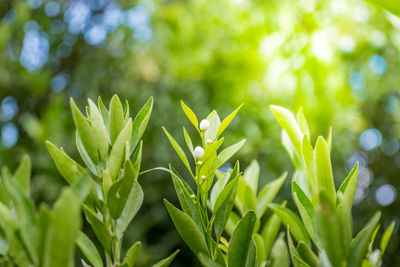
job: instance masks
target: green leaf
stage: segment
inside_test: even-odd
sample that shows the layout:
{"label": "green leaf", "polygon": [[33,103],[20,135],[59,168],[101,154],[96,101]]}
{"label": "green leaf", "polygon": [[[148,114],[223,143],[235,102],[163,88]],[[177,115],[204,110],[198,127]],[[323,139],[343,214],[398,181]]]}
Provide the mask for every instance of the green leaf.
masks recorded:
{"label": "green leaf", "polygon": [[268,259],[272,247],[279,232],[281,221],[277,215],[276,214],[272,214],[272,215],[267,221],[262,231],[262,236],[264,241],[265,251],[265,258]]}
{"label": "green leaf", "polygon": [[83,145],[88,155],[92,161],[96,164],[98,163],[98,147],[96,142],[94,142],[95,139],[94,132],[89,122],[80,111],[76,105],[73,99],[74,98],[70,98],[70,104],[73,117],[76,128]]}
{"label": "green leaf", "polygon": [[341,266],[344,259],[345,252],[343,250],[342,239],[342,235],[340,223],[339,219],[336,213],[334,203],[330,202],[330,195],[329,197],[323,189],[320,194],[320,202],[316,210],[316,233],[317,243],[321,245],[321,249],[325,250],[330,261],[332,266],[339,267]]}
{"label": "green leaf", "polygon": [[263,238],[260,234],[256,233],[253,235],[253,239],[255,243],[256,247],[257,258],[259,265],[260,266],[264,261],[265,263],[267,259],[266,255],[265,251],[266,252]]}
{"label": "green leaf", "polygon": [[318,183],[317,187],[319,191],[325,190],[329,197],[332,203],[335,203],[336,199],[336,195],[333,176],[332,171],[330,156],[328,145],[324,139],[320,135],[317,140],[314,153],[315,163],[316,174]]}
{"label": "green leaf", "polygon": [[343,195],[341,199],[344,206],[349,210],[351,210],[353,203],[355,193],[357,184],[358,168],[359,165],[357,161],[353,168],[345,179],[342,183],[338,190],[338,192],[342,193]]}
{"label": "green leaf", "polygon": [[326,250],[325,252],[324,250],[320,252],[319,256],[318,267],[332,267],[332,264],[331,264],[327,255]]}
{"label": "green leaf", "polygon": [[207,143],[207,140],[215,141],[216,139],[218,129],[220,125],[221,124],[220,119],[216,111],[214,109],[207,117],[206,119],[208,120],[210,124],[209,128],[205,131],[204,136]]}
{"label": "green leaf", "polygon": [[283,184],[287,176],[287,172],[284,172],[280,177],[266,184],[262,189],[259,194],[257,198],[257,214],[259,218],[261,218],[267,209],[268,206],[273,200],[279,191]]}
{"label": "green leaf", "polygon": [[81,225],[80,207],[80,203],[71,190],[64,190],[55,205],[54,209],[51,213],[51,219],[46,239],[44,252],[43,265],[45,267],[50,267],[59,266],[60,262],[64,266],[70,267],[74,265],[75,242]]}
{"label": "green leaf", "polygon": [[214,261],[206,255],[202,253],[201,252],[198,256],[199,260],[204,267],[222,267],[221,265]]}
{"label": "green leaf", "polygon": [[185,141],[186,143],[188,148],[192,154],[193,156],[193,144],[191,139],[184,126],[183,129]]}
{"label": "green leaf", "polygon": [[308,136],[309,139],[310,137],[310,132],[309,127],[307,122],[302,108],[301,108],[298,113],[297,116],[297,121],[299,126],[302,133]]}
{"label": "green leaf", "polygon": [[182,238],[188,246],[193,252],[196,255],[200,253],[208,254],[208,249],[202,233],[200,231],[195,223],[192,218],[175,207],[165,199],[164,202],[172,220]]}
{"label": "green leaf", "polygon": [[132,123],[131,118],[122,130],[121,130],[119,135],[115,141],[110,154],[108,165],[108,171],[110,172],[111,178],[114,180],[112,181],[116,180],[121,170],[121,167],[124,161],[126,143],[129,142],[132,134]]}
{"label": "green leaf", "polygon": [[123,261],[124,264],[127,264],[128,267],[133,267],[136,261],[138,256],[141,249],[141,243],[142,242],[138,241],[134,243],[128,250]]}
{"label": "green leaf", "polygon": [[46,140],[46,144],[49,151],[57,168],[59,172],[63,177],[69,184],[73,184],[76,181],[86,173],[85,169],[66,154],[63,150],[59,149],[52,143]]}
{"label": "green leaf", "polygon": [[218,240],[224,230],[230,214],[234,205],[239,176],[230,181],[224,188],[217,198],[214,208],[214,212],[215,216],[214,225],[215,234]]}
{"label": "green leaf", "polygon": [[289,231],[289,228],[287,228],[287,235],[289,251],[290,256],[292,260],[294,267],[296,267],[309,266],[304,261],[299,258],[299,255],[295,247]]}
{"label": "green leaf", "polygon": [[256,160],[252,160],[252,161],[249,166],[245,169],[243,176],[245,180],[250,186],[252,188],[253,192],[257,193],[258,189],[258,185],[260,168],[258,163]]}
{"label": "green leaf", "polygon": [[31,169],[31,161],[29,156],[25,154],[22,158],[20,163],[13,177],[13,179],[17,181],[20,185],[22,190],[27,194],[29,194],[30,190]]}
{"label": "green leaf", "polygon": [[380,257],[381,259],[386,249],[392,234],[396,223],[397,222],[393,221],[391,223],[386,229],[383,234],[381,239],[380,246],[381,251],[380,253]]}
{"label": "green leaf", "polygon": [[252,239],[250,245],[248,252],[248,254],[245,267],[256,267],[258,266],[257,251],[256,245],[254,241],[254,239]]}
{"label": "green leaf", "polygon": [[304,224],[308,232],[313,239],[314,239],[314,230],[313,223],[315,211],[313,205],[302,189],[294,179],[292,182],[292,191],[293,199],[298,209]]}
{"label": "green leaf", "polygon": [[216,160],[214,164],[214,168],[217,169],[223,165],[226,162],[235,154],[236,154],[244,144],[246,140],[244,139],[237,143],[224,149],[221,153],[219,153]]}
{"label": "green leaf", "polygon": [[100,111],[103,118],[106,129],[108,129],[108,133],[109,131],[109,113],[100,96],[98,98],[98,105],[99,111]]}
{"label": "green leaf", "polygon": [[103,267],[103,264],[102,259],[96,247],[93,243],[84,233],[79,231],[77,235],[76,242],[77,245],[82,252],[91,264],[94,267]]}
{"label": "green leaf", "polygon": [[110,212],[111,217],[115,220],[120,217],[124,208],[128,198],[134,182],[137,180],[137,174],[134,172],[132,163],[130,161],[126,161],[124,165],[122,177],[118,180],[112,184],[108,191],[107,198],[108,207]]}
{"label": "green leaf", "polygon": [[118,237],[122,237],[127,228],[137,213],[143,202],[143,191],[138,182],[136,180],[133,184],[132,190],[130,192],[129,196],[122,213],[120,217],[117,222],[117,235]]}
{"label": "green leaf", "polygon": [[124,113],[122,105],[120,100],[118,96],[114,95],[111,100],[110,102],[109,111],[109,127],[111,144],[113,145],[119,135],[121,131],[124,127],[125,123]]}
{"label": "green leaf", "polygon": [[318,258],[312,250],[311,247],[302,241],[298,242],[297,251],[300,257],[312,267],[317,267],[318,263]]}
{"label": "green leaf", "polygon": [[95,105],[91,99],[88,99],[88,101],[90,109],[90,120],[93,131],[94,139],[92,142],[96,143],[98,147],[101,156],[103,160],[106,160],[108,155],[108,151],[109,143],[110,143],[108,133],[102,116],[99,110],[96,105]]}
{"label": "green leaf", "polygon": [[217,135],[216,133],[216,138],[218,138],[222,133],[229,125],[232,121],[236,115],[237,113],[243,105],[243,103],[229,115],[222,121],[218,128]]}
{"label": "green leaf", "polygon": [[397,16],[400,17],[400,5],[397,1],[387,0],[367,0],[367,2],[383,8]]}
{"label": "green leaf", "polygon": [[76,145],[78,152],[85,164],[88,169],[97,177],[98,174],[96,166],[90,158],[87,152],[77,131],[76,132],[75,136],[76,140]]}
{"label": "green leaf", "polygon": [[257,206],[257,200],[256,195],[252,188],[247,184],[245,184],[244,197],[244,205],[246,209],[246,211],[251,210],[256,210]]}
{"label": "green leaf", "polygon": [[150,98],[138,113],[135,118],[133,122],[133,129],[131,142],[132,148],[132,150],[136,148],[142,137],[147,126],[152,112],[153,106],[153,97],[150,97]]}
{"label": "green leaf", "polygon": [[192,173],[189,162],[184,151],[183,150],[175,140],[170,134],[164,127],[162,127],[168,139],[176,152],[186,167],[189,171],[191,173]]}
{"label": "green leaf", "polygon": [[315,165],[314,152],[313,148],[310,143],[310,141],[307,135],[304,135],[302,141],[302,155],[301,155],[304,161],[305,166],[307,171],[307,173],[310,178],[308,181],[310,184],[313,190],[314,194],[318,194],[317,183],[317,178],[315,172]]}
{"label": "green leaf", "polygon": [[195,204],[196,199],[193,199],[192,196],[194,193],[190,187],[171,166],[170,165],[170,170],[171,176],[176,193],[182,209],[186,214],[190,215],[200,230],[202,227],[201,220],[199,215],[198,210]]}
{"label": "green leaf", "polygon": [[307,244],[309,244],[310,240],[308,236],[307,231],[298,216],[290,210],[282,206],[278,205],[272,202],[269,206],[285,225],[290,227],[289,229],[293,236],[298,242],[303,241]]}
{"label": "green leaf", "polygon": [[241,220],[234,231],[231,239],[229,243],[228,254],[228,267],[241,267],[245,266],[248,255],[251,241],[252,243],[252,238],[254,227],[256,223],[257,219],[256,215],[254,211],[249,211]]}
{"label": "green leaf", "polygon": [[369,243],[372,237],[374,231],[379,221],[381,215],[380,212],[376,212],[374,216],[370,220],[364,228],[360,232],[353,241],[352,244],[350,252],[348,258],[348,267],[353,267],[360,266],[367,252]]}
{"label": "green leaf", "polygon": [[271,255],[269,264],[266,266],[277,267],[290,267],[290,259],[289,254],[286,243],[284,241],[284,235],[282,232],[274,244],[271,251]]}
{"label": "green leaf", "polygon": [[172,262],[176,256],[179,252],[179,249],[177,250],[172,254],[166,258],[161,260],[152,266],[155,267],[168,267]]}
{"label": "green leaf", "polygon": [[91,225],[93,230],[104,249],[107,253],[111,253],[111,249],[112,243],[110,232],[108,231],[107,227],[103,221],[99,219],[95,212],[85,205],[83,205],[83,210],[90,225]]}
{"label": "green leaf", "polygon": [[187,117],[196,129],[199,131],[198,124],[198,120],[194,112],[182,101],[181,102],[181,106],[183,110]]}
{"label": "green leaf", "polygon": [[301,143],[303,135],[303,134],[293,114],[287,109],[279,106],[271,105],[270,108],[276,118],[281,126],[287,133],[290,139],[293,144],[295,149],[300,156],[301,153]]}

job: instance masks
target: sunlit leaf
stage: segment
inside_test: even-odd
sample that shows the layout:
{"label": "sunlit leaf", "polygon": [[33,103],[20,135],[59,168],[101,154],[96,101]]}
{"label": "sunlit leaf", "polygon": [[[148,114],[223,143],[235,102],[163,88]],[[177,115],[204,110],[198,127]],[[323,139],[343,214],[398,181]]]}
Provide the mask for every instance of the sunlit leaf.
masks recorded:
{"label": "sunlit leaf", "polygon": [[182,101],[181,102],[181,106],[183,110],[187,117],[196,129],[199,131],[198,124],[198,120],[194,112]]}
{"label": "sunlit leaf", "polygon": [[153,106],[153,97],[150,97],[150,98],[138,113],[133,121],[133,127],[131,143],[132,147],[132,150],[136,148],[142,137],[147,126],[152,112]]}
{"label": "sunlit leaf", "polygon": [[152,266],[155,267],[168,267],[172,262],[176,256],[179,252],[179,250],[176,250],[175,252],[166,258],[161,260]]}
{"label": "sunlit leaf", "polygon": [[241,105],[230,114],[223,120],[218,128],[218,130],[216,135],[217,139],[222,133],[229,125],[236,115],[237,113],[243,105],[243,102]]}
{"label": "sunlit leaf", "polygon": [[109,127],[111,144],[113,145],[115,141],[120,134],[121,130],[123,129],[125,125],[125,121],[123,108],[120,100],[118,96],[114,95],[111,100],[110,102],[109,109]]}

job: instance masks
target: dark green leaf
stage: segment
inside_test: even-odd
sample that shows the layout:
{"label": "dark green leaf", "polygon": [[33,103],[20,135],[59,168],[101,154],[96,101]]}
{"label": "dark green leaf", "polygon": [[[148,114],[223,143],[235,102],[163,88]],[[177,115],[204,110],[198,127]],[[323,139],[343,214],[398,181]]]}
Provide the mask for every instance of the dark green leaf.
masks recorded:
{"label": "dark green leaf", "polygon": [[174,253],[167,257],[168,258],[163,259],[152,266],[155,267],[168,267],[172,262],[176,256],[179,252],[179,250],[176,250]]}
{"label": "dark green leaf", "polygon": [[141,249],[141,243],[142,242],[138,241],[134,243],[128,250],[123,261],[124,264],[127,264],[128,267],[133,267],[136,261],[138,256]]}
{"label": "dark green leaf", "polygon": [[229,243],[228,254],[228,267],[241,267],[245,266],[247,260],[250,244],[252,241],[252,237],[255,224],[257,219],[256,215],[254,211],[249,211],[241,220],[234,231],[231,239]]}

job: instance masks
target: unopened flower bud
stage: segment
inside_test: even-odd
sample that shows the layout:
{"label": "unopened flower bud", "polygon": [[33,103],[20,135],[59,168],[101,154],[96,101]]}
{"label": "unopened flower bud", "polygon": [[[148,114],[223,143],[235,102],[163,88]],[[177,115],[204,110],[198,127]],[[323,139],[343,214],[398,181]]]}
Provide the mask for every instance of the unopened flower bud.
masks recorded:
{"label": "unopened flower bud", "polygon": [[204,155],[204,149],[200,146],[198,146],[194,149],[193,154],[196,159],[199,159],[203,157]]}
{"label": "unopened flower bud", "polygon": [[208,120],[207,119],[203,119],[200,123],[200,126],[199,127],[201,131],[205,131],[209,128],[210,124]]}
{"label": "unopened flower bud", "polygon": [[190,198],[191,197],[193,199],[197,198],[196,197],[195,194],[191,194]]}
{"label": "unopened flower bud", "polygon": [[212,142],[212,140],[210,139],[208,139],[206,140],[207,144],[213,143]]}
{"label": "unopened flower bud", "polygon": [[202,181],[203,180],[207,177],[203,175],[204,176],[201,176]]}

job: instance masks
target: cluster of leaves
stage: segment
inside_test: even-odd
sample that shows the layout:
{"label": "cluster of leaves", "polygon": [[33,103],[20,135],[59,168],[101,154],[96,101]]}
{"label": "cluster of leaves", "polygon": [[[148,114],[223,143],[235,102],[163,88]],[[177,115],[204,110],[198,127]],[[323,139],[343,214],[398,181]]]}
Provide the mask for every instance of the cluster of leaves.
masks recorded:
{"label": "cluster of leaves", "polygon": [[89,192],[90,188],[89,180],[84,177],[76,180],[71,187],[63,190],[59,198],[51,211],[46,204],[42,204],[38,210],[29,194],[31,177],[31,160],[26,154],[22,159],[18,168],[13,175],[6,166],[2,168],[0,187],[0,257],[0,266],[59,266],[60,261],[65,266],[72,266],[74,262],[75,241],[83,234],[79,230],[81,226],[81,204]]}
{"label": "cluster of leaves", "polygon": [[[288,241],[291,258],[294,266],[331,266],[335,267],[346,266],[381,266],[382,258],[395,225],[394,221],[383,233],[379,249],[374,249],[375,237],[379,228],[380,212],[376,213],[359,233],[353,239],[352,220],[351,211],[357,184],[358,162],[353,168],[336,191],[335,187],[330,156],[332,137],[331,129],[327,140],[320,136],[317,138],[314,148],[311,144],[310,130],[301,109],[296,118],[288,109],[276,106],[271,106],[272,111],[283,129],[282,134],[282,141],[293,161],[296,169],[292,183],[292,196],[300,214],[301,218],[287,208],[274,205],[271,207],[288,228]],[[296,248],[294,244],[291,234],[298,243]],[[314,253],[311,241],[316,249]]]}
{"label": "cluster of leaves", "polygon": [[[1,244],[0,249],[2,266],[40,266],[73,266],[76,244],[87,259],[81,259],[84,266],[92,266],[96,267],[111,266],[129,267],[134,266],[142,245],[139,241],[131,245],[122,259],[121,248],[125,231],[137,213],[143,201],[143,192],[138,182],[142,149],[142,137],[152,111],[153,98],[148,101],[133,120],[129,116],[129,106],[127,102],[124,110],[118,97],[114,95],[107,110],[100,98],[97,107],[89,98],[89,105],[86,109],[86,118],[80,111],[71,98],[71,108],[76,128],[76,145],[82,159],[86,166],[85,168],[68,156],[64,150],[47,141],[47,147],[60,173],[70,185],[61,195],[52,212],[43,204],[38,213],[29,195],[31,164],[29,158],[24,157],[17,171],[12,176],[7,168],[3,168],[0,186],[0,210]],[[83,210],[87,221],[91,226],[98,241],[91,240],[85,233],[81,232],[81,210]],[[170,256],[153,265],[159,267],[167,267],[179,251],[177,251]],[[97,241],[102,248],[101,254],[96,246]]]}
{"label": "cluster of leaves", "polygon": [[[198,133],[201,141],[201,146],[194,148],[192,140],[184,126],[183,131],[187,146],[193,158],[194,171],[184,151],[166,129],[164,130],[171,144],[186,167],[196,186],[195,192],[190,186],[170,164],[169,170],[182,210],[178,209],[165,199],[165,204],[172,219],[178,231],[186,243],[204,266],[279,266],[285,266],[284,262],[289,263],[288,252],[282,234],[276,239],[280,228],[281,220],[276,214],[270,217],[259,234],[261,219],[281,187],[286,177],[286,173],[279,178],[265,185],[258,194],[259,166],[255,160],[241,175],[238,161],[233,168],[226,172],[217,170],[226,162],[243,146],[245,139],[218,152],[223,143],[224,139],[221,135],[239,111],[240,107],[235,110],[221,122],[216,111],[212,111],[205,120],[207,127],[202,127],[203,121],[199,125],[197,117],[191,109],[181,102],[182,109]],[[227,235],[223,237],[224,229]],[[204,153],[198,153],[199,149]]]}

